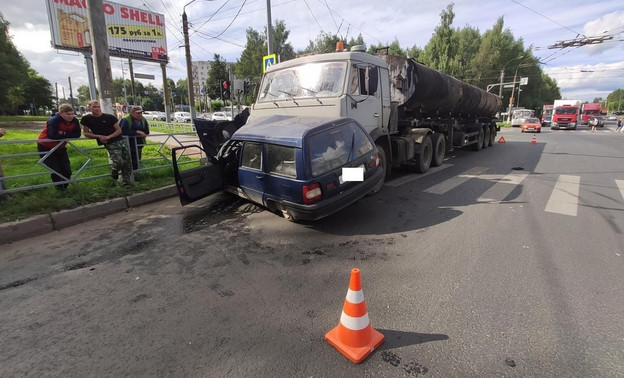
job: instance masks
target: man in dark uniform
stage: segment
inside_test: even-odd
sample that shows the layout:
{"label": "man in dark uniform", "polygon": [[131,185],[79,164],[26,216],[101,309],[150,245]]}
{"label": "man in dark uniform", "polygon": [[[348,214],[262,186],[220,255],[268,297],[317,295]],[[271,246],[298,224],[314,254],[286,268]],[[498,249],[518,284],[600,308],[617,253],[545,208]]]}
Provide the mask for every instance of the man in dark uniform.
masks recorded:
{"label": "man in dark uniform", "polygon": [[132,166],[129,151],[127,144],[121,135],[122,131],[119,125],[118,119],[114,115],[103,113],[99,101],[95,100],[88,101],[88,106],[91,113],[83,116],[80,122],[83,126],[84,135],[88,138],[96,139],[98,144],[104,146],[108,152],[113,172],[112,175],[114,179],[116,171],[121,173],[119,179],[124,188],[128,188],[132,187],[131,180]]}

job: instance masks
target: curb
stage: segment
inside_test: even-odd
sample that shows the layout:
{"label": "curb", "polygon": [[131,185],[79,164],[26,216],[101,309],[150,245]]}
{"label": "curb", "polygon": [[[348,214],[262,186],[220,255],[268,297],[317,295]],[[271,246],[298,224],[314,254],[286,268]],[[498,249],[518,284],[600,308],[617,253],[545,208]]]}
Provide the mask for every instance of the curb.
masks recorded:
{"label": "curb", "polygon": [[24,220],[0,224],[0,245],[9,243],[52,232],[97,218],[124,211],[129,208],[136,207],[154,202],[177,195],[176,185],[169,186],[134,195],[127,197],[122,197],[98,203],[90,204],[73,209],[65,210],[49,214],[38,215]]}

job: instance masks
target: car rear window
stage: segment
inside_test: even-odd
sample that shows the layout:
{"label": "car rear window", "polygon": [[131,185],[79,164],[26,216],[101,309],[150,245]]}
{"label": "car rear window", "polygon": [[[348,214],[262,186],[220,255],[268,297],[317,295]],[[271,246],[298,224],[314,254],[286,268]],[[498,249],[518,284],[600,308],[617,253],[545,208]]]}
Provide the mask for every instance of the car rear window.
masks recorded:
{"label": "car rear window", "polygon": [[267,144],[267,151],[268,169],[270,173],[296,178],[297,174],[296,175],[295,148],[293,147],[283,146],[271,144]]}
{"label": "car rear window", "polygon": [[312,176],[318,176],[326,173],[332,170],[343,166],[347,163],[373,150],[373,144],[365,132],[361,127],[354,123],[347,123],[331,129],[325,130],[309,137],[309,142],[310,156],[312,172]]}

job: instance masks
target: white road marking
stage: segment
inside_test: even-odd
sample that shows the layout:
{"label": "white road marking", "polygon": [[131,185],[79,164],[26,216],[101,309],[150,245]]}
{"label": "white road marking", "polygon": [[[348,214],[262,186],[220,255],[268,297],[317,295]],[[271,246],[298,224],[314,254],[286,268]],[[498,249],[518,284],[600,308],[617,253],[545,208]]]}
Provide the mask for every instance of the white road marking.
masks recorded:
{"label": "white road marking", "polygon": [[425,177],[426,176],[440,171],[449,168],[453,166],[453,164],[443,164],[442,166],[430,168],[426,173],[422,174],[414,173],[416,174],[411,174],[386,182],[385,185],[392,187],[397,187],[405,184],[415,180],[421,177]]}
{"label": "white road marking", "polygon": [[479,177],[480,174],[487,171],[488,167],[474,167],[464,173],[444,181],[438,184],[424,190],[424,192],[428,193],[441,195],[447,192],[471,179]]}
{"label": "white road marking", "polygon": [[624,180],[615,180],[616,184],[618,187],[623,198],[624,198]]}
{"label": "white road marking", "polygon": [[558,180],[552,192],[549,200],[546,206],[545,211],[564,215],[575,216],[577,215],[578,203],[580,184],[580,176],[564,175],[560,175]]}
{"label": "white road marking", "polygon": [[[480,196],[476,201],[480,202],[497,203],[501,201],[505,198],[514,190],[516,186],[520,185],[525,178],[530,174],[526,172],[514,171],[497,180],[497,184],[493,186]],[[495,195],[502,199],[498,200],[492,199]],[[500,187],[503,186],[503,189]]]}

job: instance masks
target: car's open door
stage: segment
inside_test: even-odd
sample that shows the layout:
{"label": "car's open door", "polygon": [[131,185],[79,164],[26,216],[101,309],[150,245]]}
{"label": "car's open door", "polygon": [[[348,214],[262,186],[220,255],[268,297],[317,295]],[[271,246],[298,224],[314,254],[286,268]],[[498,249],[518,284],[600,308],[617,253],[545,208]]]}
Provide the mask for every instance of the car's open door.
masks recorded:
{"label": "car's open door", "polygon": [[[187,146],[176,147],[172,149],[172,159],[174,172],[174,176],[180,201],[183,206],[222,190],[223,186],[223,174],[221,166],[214,156],[206,154],[202,147],[195,145],[185,145]],[[199,159],[195,158],[202,155],[209,158]]]}

